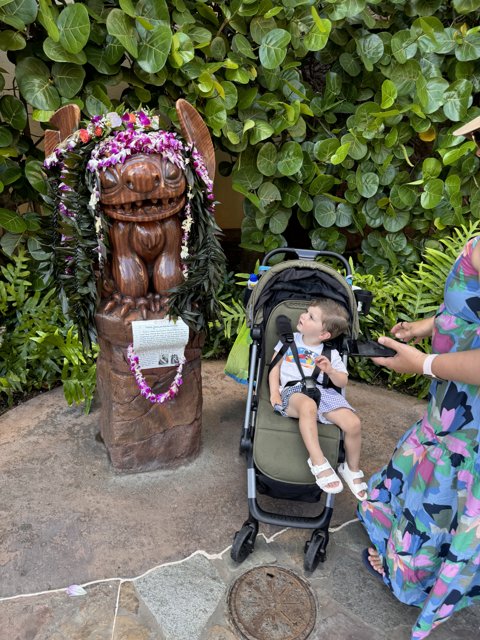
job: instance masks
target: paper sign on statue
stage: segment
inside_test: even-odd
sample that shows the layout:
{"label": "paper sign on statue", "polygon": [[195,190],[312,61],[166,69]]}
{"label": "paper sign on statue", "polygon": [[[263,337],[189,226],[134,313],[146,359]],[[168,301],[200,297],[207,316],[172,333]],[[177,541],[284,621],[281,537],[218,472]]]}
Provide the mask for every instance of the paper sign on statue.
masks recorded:
{"label": "paper sign on statue", "polygon": [[132,321],[133,343],[133,349],[139,360],[140,368],[146,369],[177,366],[184,354],[185,347],[189,338],[189,328],[181,318],[175,321],[168,318],[154,320],[138,321]]}

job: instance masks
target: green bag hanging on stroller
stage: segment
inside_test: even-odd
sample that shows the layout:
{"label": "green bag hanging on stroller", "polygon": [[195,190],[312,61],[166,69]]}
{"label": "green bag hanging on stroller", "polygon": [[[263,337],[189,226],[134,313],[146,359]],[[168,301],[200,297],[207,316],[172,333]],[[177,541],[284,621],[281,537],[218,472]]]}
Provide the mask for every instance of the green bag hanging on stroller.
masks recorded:
{"label": "green bag hanging on stroller", "polygon": [[228,356],[224,372],[236,381],[242,384],[248,384],[249,358],[250,346],[252,342],[249,329],[246,324],[246,320],[244,320],[236,339]]}

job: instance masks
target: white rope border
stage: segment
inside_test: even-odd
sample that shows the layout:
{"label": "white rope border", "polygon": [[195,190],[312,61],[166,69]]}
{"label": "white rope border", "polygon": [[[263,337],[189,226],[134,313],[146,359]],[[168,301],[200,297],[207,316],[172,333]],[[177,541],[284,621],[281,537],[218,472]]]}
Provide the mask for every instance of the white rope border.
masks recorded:
{"label": "white rope border", "polygon": [[[119,606],[121,587],[124,582],[134,582],[148,575],[152,572],[163,567],[174,566],[185,562],[198,555],[202,556],[209,560],[222,559],[222,556],[230,549],[232,545],[230,545],[221,552],[216,554],[210,554],[202,550],[198,550],[194,552],[187,557],[180,560],[165,563],[154,566],[138,576],[131,578],[121,578],[119,577],[96,580],[79,585],[84,588],[89,586],[118,581],[118,585],[114,615],[111,638],[114,639],[115,629]],[[33,597],[57,593],[66,592],[66,587],[26,594],[20,594],[7,597],[0,597],[0,603],[17,599]],[[262,533],[258,535],[262,537],[268,545],[278,537],[290,529],[288,527],[277,532],[268,538]],[[336,527],[329,528],[329,533],[334,533],[360,520],[354,518]]]}

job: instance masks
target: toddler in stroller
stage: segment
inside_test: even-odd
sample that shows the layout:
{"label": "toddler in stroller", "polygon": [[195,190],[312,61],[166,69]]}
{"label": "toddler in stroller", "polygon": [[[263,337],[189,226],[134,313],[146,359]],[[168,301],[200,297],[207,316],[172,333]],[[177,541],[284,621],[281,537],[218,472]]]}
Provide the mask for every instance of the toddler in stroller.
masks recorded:
{"label": "toddler in stroller", "polygon": [[[280,342],[276,345],[269,372],[270,400],[275,410],[283,416],[297,418],[302,439],[310,456],[307,461],[319,487],[326,493],[339,493],[343,488],[341,481],[324,455],[320,446],[317,430],[317,422],[335,424],[343,431],[347,461],[339,465],[338,470],[356,498],[362,500],[366,498],[367,485],[362,481],[363,472],[358,469],[361,441],[360,420],[344,396],[339,391],[346,386],[348,379],[347,369],[337,350],[324,348],[325,343],[348,332],[349,318],[347,310],[339,303],[329,298],[313,300],[306,311],[300,315],[297,327],[298,333],[293,334],[293,340]],[[308,376],[312,382],[310,391],[306,386]],[[329,379],[336,388],[328,386]]]}
{"label": "toddler in stroller", "polygon": [[[347,327],[342,335],[323,344],[331,349],[336,349],[346,359],[345,344],[359,336],[358,302],[352,289],[350,267],[344,256],[328,251],[305,251],[286,247],[269,252],[262,261],[263,273],[252,291],[246,307],[247,323],[252,341],[250,348],[246,410],[239,451],[247,457],[247,486],[249,514],[241,529],[236,532],[230,554],[234,561],[241,562],[253,551],[260,521],[272,525],[313,530],[310,540],[306,542],[304,563],[305,571],[313,571],[320,561],[325,561],[329,535],[328,530],[333,511],[334,495],[330,490],[331,480],[321,480],[324,489],[316,483],[316,476],[323,475],[316,468],[313,475],[307,463],[309,453],[299,432],[298,421],[292,417],[283,417],[279,412],[272,411],[269,370],[275,348],[278,343],[277,318],[284,316],[303,333],[300,318],[311,301],[319,298],[333,300],[341,306],[347,319]],[[314,429],[322,454],[334,468],[344,460],[343,433],[336,425],[317,422],[315,418]],[[325,505],[318,515],[308,516],[268,511],[257,501],[257,492],[274,499],[318,503],[325,494]],[[316,258],[330,255],[340,262],[346,271],[346,277]],[[274,255],[295,253],[295,259],[283,261],[265,270]],[[313,462],[321,462],[312,450]],[[279,397],[274,395],[272,399],[279,404]],[[369,313],[366,302],[363,311]],[[276,379],[272,384],[272,392],[276,383]]]}

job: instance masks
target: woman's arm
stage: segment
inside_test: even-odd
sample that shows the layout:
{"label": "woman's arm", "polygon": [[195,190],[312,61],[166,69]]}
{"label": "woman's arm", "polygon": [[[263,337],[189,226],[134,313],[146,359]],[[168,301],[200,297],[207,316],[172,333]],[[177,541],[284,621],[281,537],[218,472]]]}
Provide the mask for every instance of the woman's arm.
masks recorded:
{"label": "woman's arm", "polygon": [[[437,378],[475,385],[480,385],[480,348],[469,351],[438,354],[432,363],[432,372]],[[401,343],[387,337],[380,337],[378,342],[395,350],[397,355],[387,358],[371,358],[375,364],[386,367],[400,373],[406,373],[423,374],[423,364],[428,354],[424,353],[415,347]]]}

